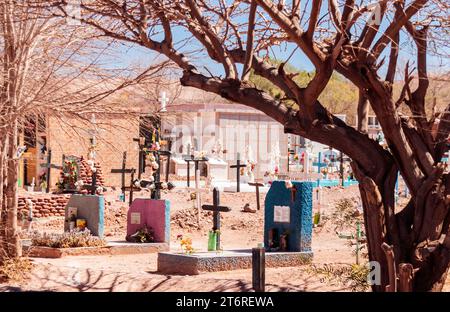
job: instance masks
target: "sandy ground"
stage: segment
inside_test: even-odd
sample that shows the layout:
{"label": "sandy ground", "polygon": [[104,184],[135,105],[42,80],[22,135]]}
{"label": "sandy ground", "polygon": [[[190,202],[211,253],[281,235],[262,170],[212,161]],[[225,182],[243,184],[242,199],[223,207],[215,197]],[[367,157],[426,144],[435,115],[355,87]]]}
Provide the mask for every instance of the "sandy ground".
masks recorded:
{"label": "sandy ground", "polygon": [[[247,270],[207,273],[196,276],[163,275],[157,273],[157,254],[143,254],[141,255],[99,256],[88,256],[68,257],[60,259],[33,259],[34,268],[27,281],[0,284],[0,291],[25,291],[29,290],[50,291],[251,291],[251,270]],[[222,248],[227,249],[256,247],[258,243],[263,241],[264,194],[261,194],[262,209],[254,213],[243,213],[242,208],[247,203],[256,208],[255,193],[221,193],[221,205],[229,206],[233,211],[226,213],[222,213],[221,228]],[[171,249],[175,251],[181,250],[175,236],[182,234],[192,238],[194,248],[198,251],[206,250],[208,229],[212,228],[212,214],[207,212],[202,212],[201,217],[200,228],[197,227],[197,216],[189,192],[179,189],[163,194],[163,198],[171,200]],[[266,268],[266,291],[349,291],[350,287],[335,284],[322,280],[320,276],[309,271],[310,266],[282,268]],[[346,239],[338,238],[334,231],[332,220],[327,220],[325,225],[314,229],[312,246],[314,254],[313,264],[342,263],[352,264],[356,259]],[[104,197],[111,203],[107,207],[105,218],[106,227],[105,232],[108,240],[124,240],[126,228],[126,217],[127,205],[117,201],[118,192],[109,192]],[[356,203],[359,197],[357,186],[346,188],[323,188],[323,202],[328,204],[322,206],[321,211],[327,216],[331,215],[337,201],[343,198],[350,198]],[[51,218],[34,222],[33,229],[40,231],[61,232],[63,227],[63,218]],[[202,196],[202,203],[212,203],[212,194]],[[450,282],[448,278],[445,290],[450,291]]]}

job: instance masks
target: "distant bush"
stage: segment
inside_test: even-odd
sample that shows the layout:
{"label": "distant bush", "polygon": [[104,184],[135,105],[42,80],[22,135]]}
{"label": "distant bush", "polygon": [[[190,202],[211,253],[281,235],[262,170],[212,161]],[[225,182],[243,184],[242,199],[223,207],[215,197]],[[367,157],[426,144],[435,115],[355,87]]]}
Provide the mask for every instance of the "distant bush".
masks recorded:
{"label": "distant bush", "polygon": [[92,236],[89,230],[87,229],[81,231],[77,230],[72,231],[61,234],[34,233],[32,236],[32,246],[40,246],[56,248],[62,248],[85,247],[98,247],[105,246],[106,242],[105,240],[95,236]]}

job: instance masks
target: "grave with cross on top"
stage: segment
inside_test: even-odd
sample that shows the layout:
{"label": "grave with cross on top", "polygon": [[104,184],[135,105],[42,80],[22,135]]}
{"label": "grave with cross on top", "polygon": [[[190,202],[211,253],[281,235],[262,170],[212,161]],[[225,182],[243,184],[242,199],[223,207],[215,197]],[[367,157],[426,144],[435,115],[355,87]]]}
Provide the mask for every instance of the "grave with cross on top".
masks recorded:
{"label": "grave with cross on top", "polygon": [[[41,164],[40,166],[47,169],[46,176],[46,192],[49,193],[50,189],[50,177],[52,167],[54,169],[62,170],[63,169],[63,165],[56,165],[51,163],[52,159],[52,153],[51,148],[49,151],[48,149],[47,159],[47,163]],[[65,155],[63,155],[62,158],[62,164],[64,164]]]}
{"label": "grave with cross on top", "polygon": [[193,191],[195,194],[196,205],[197,213],[197,221],[199,228],[200,226],[200,216],[201,198],[201,194],[204,193],[208,193],[209,191],[208,189],[200,188],[200,170],[198,169],[195,174],[195,187],[193,188],[186,188],[186,190],[191,191]]}
{"label": "grave with cross on top", "polygon": [[318,154],[318,161],[313,163],[313,166],[317,166],[318,167],[318,171],[316,172],[321,173],[321,168],[329,166],[324,162],[322,162],[322,154],[320,151]]}
{"label": "grave with cross on top", "polygon": [[216,250],[220,250],[220,212],[228,212],[232,210],[229,207],[225,206],[220,206],[220,194],[218,189],[214,187],[213,192],[213,205],[203,205],[202,210],[213,211],[213,231],[217,233],[217,235]]}
{"label": "grave with cross on top", "polygon": [[236,165],[231,165],[230,168],[236,168],[236,192],[240,192],[240,169],[243,168],[247,167],[247,164],[241,164],[240,155],[240,153],[237,153]]}
{"label": "grave with cross on top", "polygon": [[125,202],[125,195],[126,189],[125,180],[126,178],[125,174],[128,173],[132,173],[132,169],[133,170],[135,169],[127,168],[126,167],[126,163],[127,153],[125,150],[123,153],[122,166],[122,168],[120,169],[111,169],[111,173],[120,173],[121,175],[121,190],[122,192],[121,197],[121,201]]}

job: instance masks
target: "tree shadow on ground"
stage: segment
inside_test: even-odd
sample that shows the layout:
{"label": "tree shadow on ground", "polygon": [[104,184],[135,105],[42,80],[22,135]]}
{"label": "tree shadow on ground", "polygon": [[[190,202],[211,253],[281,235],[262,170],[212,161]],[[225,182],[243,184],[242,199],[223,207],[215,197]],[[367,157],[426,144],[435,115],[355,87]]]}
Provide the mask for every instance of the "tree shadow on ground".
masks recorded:
{"label": "tree shadow on ground", "polygon": [[[125,292],[142,292],[185,291],[194,292],[198,291],[219,292],[253,292],[251,278],[227,278],[211,275],[205,276],[199,275],[193,276],[163,275],[152,272],[140,273],[128,273],[104,270],[82,269],[71,267],[64,267],[48,265],[42,265],[31,272],[27,280],[17,285],[0,285],[0,291],[57,291],[80,292],[112,292],[116,291]],[[267,281],[266,274],[266,292],[290,292],[323,291],[326,284],[320,283],[315,275],[281,276],[276,277],[281,279]],[[332,291],[349,291],[344,288],[340,289],[333,287]]]}

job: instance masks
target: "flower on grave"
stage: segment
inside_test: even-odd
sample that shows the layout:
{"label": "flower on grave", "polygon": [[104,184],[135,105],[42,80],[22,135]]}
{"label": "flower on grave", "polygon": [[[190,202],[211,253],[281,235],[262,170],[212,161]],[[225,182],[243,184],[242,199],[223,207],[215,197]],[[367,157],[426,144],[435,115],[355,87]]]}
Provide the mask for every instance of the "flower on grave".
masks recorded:
{"label": "flower on grave", "polygon": [[84,184],[83,180],[79,180],[75,182],[75,186],[78,187],[82,187]]}
{"label": "flower on grave", "polygon": [[156,161],[156,157],[151,153],[152,154],[148,154],[147,158],[149,162],[153,163],[154,162]]}
{"label": "flower on grave", "polygon": [[[296,154],[294,154],[294,160],[297,161],[299,160],[299,156],[296,152]],[[302,154],[302,156],[303,156],[303,155]]]}
{"label": "flower on grave", "polygon": [[199,159],[201,159],[205,157],[206,156],[206,152],[204,151],[194,151],[194,158]]}
{"label": "flower on grave", "polygon": [[152,169],[154,170],[158,170],[159,166],[157,162],[155,161],[154,160],[151,164]]}
{"label": "flower on grave", "polygon": [[180,241],[180,246],[184,253],[189,254],[191,254],[196,251],[195,250],[192,245],[192,240],[190,237],[186,237],[182,235],[178,235],[176,239]]}

